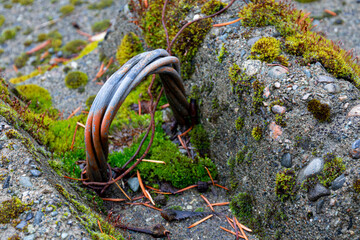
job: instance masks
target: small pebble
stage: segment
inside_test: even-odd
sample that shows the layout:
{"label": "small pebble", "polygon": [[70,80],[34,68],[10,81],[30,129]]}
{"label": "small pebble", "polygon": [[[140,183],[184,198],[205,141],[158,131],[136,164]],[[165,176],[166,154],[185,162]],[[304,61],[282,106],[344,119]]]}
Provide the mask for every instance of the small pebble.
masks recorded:
{"label": "small pebble", "polygon": [[310,189],[308,193],[308,199],[311,201],[315,201],[324,196],[326,196],[330,195],[330,190],[325,187],[322,185],[318,183],[317,183],[314,188]]}
{"label": "small pebble", "polygon": [[274,84],[275,88],[279,89],[281,86],[282,85],[278,82],[275,82]]}
{"label": "small pebble", "polygon": [[132,177],[134,178],[130,178],[127,183],[128,183],[132,191],[137,192],[139,188],[139,183],[138,178]]}
{"label": "small pebble", "polygon": [[43,212],[39,210],[39,211],[36,212],[33,224],[35,225],[39,225],[42,221],[42,216],[43,218],[44,214]]}
{"label": "small pebble", "polygon": [[291,168],[292,164],[292,160],[291,155],[290,153],[284,153],[281,158],[281,164],[282,166],[287,168]]}
{"label": "small pebble", "polygon": [[40,170],[33,169],[31,171],[30,169],[30,174],[31,172],[32,176],[37,177],[41,176],[42,172],[38,171]]}
{"label": "small pebble", "polygon": [[331,83],[335,82],[335,79],[332,77],[331,77],[324,75],[319,75],[318,78],[317,82],[318,81],[320,83]]}
{"label": "small pebble", "polygon": [[34,216],[32,212],[31,212],[27,214],[25,220],[27,221],[31,220]]}
{"label": "small pebble", "polygon": [[29,188],[33,187],[33,183],[32,185],[30,178],[26,176],[21,176],[19,180],[19,183],[25,187],[29,187]]}
{"label": "small pebble", "polygon": [[286,112],[286,108],[282,106],[278,105],[274,105],[271,110],[272,110],[273,113],[277,114],[282,115]]}
{"label": "small pebble", "polygon": [[16,226],[16,230],[17,229],[21,230],[24,229],[25,226],[26,228],[27,222],[23,220],[24,221],[22,221]]}

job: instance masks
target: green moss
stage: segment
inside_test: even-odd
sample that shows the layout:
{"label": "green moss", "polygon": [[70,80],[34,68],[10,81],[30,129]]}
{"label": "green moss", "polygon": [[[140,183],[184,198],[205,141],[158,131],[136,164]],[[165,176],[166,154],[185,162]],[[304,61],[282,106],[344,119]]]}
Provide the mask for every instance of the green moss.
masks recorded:
{"label": "green moss", "polygon": [[142,52],[143,52],[143,48],[141,44],[140,40],[136,35],[135,33],[131,32],[124,36],[117,50],[116,57],[116,58],[120,65],[122,65],[135,56]]}
{"label": "green moss", "polygon": [[251,77],[247,76],[241,69],[237,64],[233,64],[229,69],[229,76],[231,81],[232,89],[233,92],[240,97],[241,97],[242,94],[245,93],[249,92],[251,88],[251,82],[250,84]]}
{"label": "green moss", "polygon": [[99,2],[90,4],[88,5],[88,9],[92,10],[96,10],[103,9],[112,5],[113,4],[113,0],[100,0]]}
{"label": "green moss", "polygon": [[233,214],[237,217],[242,221],[247,220],[252,217],[254,200],[253,196],[248,193],[244,192],[240,192],[240,193],[232,198],[230,202],[230,208]]}
{"label": "green moss", "polygon": [[342,158],[338,157],[337,157],[333,154],[330,153],[325,156],[324,159],[325,164],[322,172],[318,177],[321,184],[327,187],[329,187],[334,180],[338,177],[344,172],[346,168],[344,163],[342,162]]}
{"label": "green moss", "polygon": [[22,5],[32,5],[34,1],[35,0],[12,0],[13,3],[20,3]]}
{"label": "green moss", "polygon": [[204,125],[195,125],[193,129],[189,132],[190,140],[190,141],[195,147],[198,151],[202,152],[206,152],[209,150],[210,144],[208,133],[205,130],[203,126]]}
{"label": "green moss", "polygon": [[217,0],[211,0],[207,2],[201,7],[201,12],[206,15],[211,15],[219,11],[225,7],[227,6],[227,4]]}
{"label": "green moss", "polygon": [[81,51],[87,44],[87,42],[83,40],[78,39],[69,42],[65,45],[61,49],[67,57],[67,55],[75,54],[81,52]]}
{"label": "green moss", "polygon": [[25,85],[21,85],[16,87],[20,94],[32,103],[28,106],[36,113],[40,113],[49,109],[51,109],[52,103],[51,96],[49,92],[45,89],[37,85],[33,84],[29,84]]}
{"label": "green moss", "polygon": [[29,55],[25,53],[22,53],[20,56],[15,59],[14,63],[16,67],[20,69],[21,68],[25,66],[27,61],[28,61],[29,57]]}
{"label": "green moss", "polygon": [[2,15],[0,15],[0,27],[4,24],[5,20],[5,17]]}
{"label": "green moss", "polygon": [[322,104],[319,100],[315,99],[313,99],[309,101],[307,106],[307,110],[312,113],[315,118],[321,122],[324,122],[329,120],[330,119],[331,109],[329,105],[327,104]]}
{"label": "green moss", "polygon": [[15,197],[10,200],[3,201],[0,205],[0,223],[3,224],[9,223],[12,219],[15,219],[19,217],[21,213],[22,213],[30,209],[31,208],[27,205],[21,202],[22,201],[18,198]]}
{"label": "green moss", "polygon": [[28,35],[33,32],[33,29],[28,27],[22,34],[24,35]]}
{"label": "green moss", "polygon": [[360,194],[360,178],[355,178],[353,184],[353,188],[356,193]]}
{"label": "green moss", "polygon": [[13,29],[6,29],[2,32],[2,36],[4,40],[7,40],[14,39],[16,35],[17,31],[15,28],[11,28]]}
{"label": "green moss", "polygon": [[285,118],[284,115],[276,114],[275,116],[275,120],[276,124],[280,125],[282,127],[286,127],[287,125],[287,124],[284,119]]}
{"label": "green moss", "polygon": [[[204,167],[206,166],[212,174],[213,178],[217,178],[217,172],[215,164],[208,158],[199,158],[191,159],[179,152],[178,147],[164,136],[165,134],[159,123],[156,129],[153,143],[149,153],[146,157],[151,159],[164,161],[167,164],[155,164],[147,162],[143,162],[136,168],[140,171],[142,178],[150,182],[161,181],[169,181],[174,187],[181,188],[197,183],[199,181],[209,181],[210,179]],[[115,152],[109,155],[109,163],[113,166],[122,166],[135,152],[143,135],[143,133],[138,140],[130,148],[126,148],[121,152]],[[148,138],[145,142],[141,152],[145,149],[149,140]]]}
{"label": "green moss", "polygon": [[90,109],[92,104],[95,99],[96,95],[92,95],[88,97],[85,104],[86,104],[86,106]]}
{"label": "green moss", "polygon": [[69,3],[73,5],[80,5],[85,1],[81,0],[69,0]]}
{"label": "green moss", "polygon": [[[49,128],[46,133],[45,139],[45,143],[49,148],[51,150],[59,153],[69,151],[72,143],[73,136],[77,121],[84,124],[86,121],[86,115],[79,115],[66,120],[62,120],[54,121],[50,124]],[[74,148],[76,149],[84,147],[84,128],[78,128],[75,140]]]}
{"label": "green moss", "polygon": [[315,186],[319,181],[317,176],[314,176],[306,178],[302,184],[301,183],[301,188],[305,190],[307,192],[311,191],[309,190],[311,189],[315,187]]}
{"label": "green moss", "polygon": [[226,52],[225,44],[222,44],[221,47],[220,51],[217,58],[219,63],[223,63],[222,62],[226,54],[228,54],[227,50]]}
{"label": "green moss", "polygon": [[100,32],[104,31],[110,27],[111,25],[111,24],[110,20],[106,19],[103,20],[98,22],[95,22],[92,26],[92,31],[95,32]]}
{"label": "green moss", "polygon": [[63,17],[70,14],[74,11],[75,7],[74,5],[70,4],[68,5],[62,6],[59,11],[60,11],[60,12],[62,16]]}
{"label": "green moss", "polygon": [[260,112],[260,108],[263,104],[264,99],[263,97],[263,93],[264,87],[265,89],[264,83],[260,82],[257,78],[252,84],[253,92],[252,103],[253,111],[254,113],[258,113]]}
{"label": "green moss", "polygon": [[6,3],[3,5],[5,9],[11,9],[12,8],[12,4],[8,3]]}
{"label": "green moss", "polygon": [[65,78],[65,84],[68,88],[73,89],[75,89],[86,85],[88,81],[88,76],[84,73],[80,71],[74,71],[68,73]]}
{"label": "green moss", "polygon": [[1,56],[4,52],[4,49],[1,49],[0,47],[0,54]]}
{"label": "green moss", "polygon": [[281,52],[280,45],[280,41],[272,37],[264,37],[260,39],[252,46],[251,51],[251,56],[253,59],[257,59],[271,63],[272,62],[279,56]]}
{"label": "green moss", "polygon": [[293,198],[295,194],[295,189],[296,179],[295,172],[291,169],[284,169],[284,170],[276,174],[276,180],[275,193],[278,198],[282,201]]}
{"label": "green moss", "polygon": [[261,127],[257,126],[258,127],[254,127],[252,130],[251,134],[253,138],[257,141],[259,141],[262,137],[262,131],[263,131]]}
{"label": "green moss", "polygon": [[33,42],[32,40],[26,40],[23,44],[25,45],[23,46],[27,46],[26,47],[31,45]]}
{"label": "green moss", "polygon": [[245,120],[240,116],[235,120],[235,124],[236,130],[241,131],[244,126]]}

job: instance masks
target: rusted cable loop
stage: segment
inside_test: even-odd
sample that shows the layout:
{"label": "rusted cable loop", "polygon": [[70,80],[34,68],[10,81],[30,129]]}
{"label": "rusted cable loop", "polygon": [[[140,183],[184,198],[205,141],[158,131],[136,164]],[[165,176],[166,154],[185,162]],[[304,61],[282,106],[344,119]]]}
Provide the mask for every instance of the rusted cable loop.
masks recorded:
{"label": "rusted cable loop", "polygon": [[99,91],[92,105],[87,118],[85,133],[85,141],[87,157],[87,163],[86,174],[90,182],[105,182],[109,181],[109,169],[107,164],[108,150],[108,133],[111,123],[120,107],[130,92],[147,76],[151,74],[159,74],[168,101],[176,119],[179,124],[185,125],[189,116],[189,104],[186,99],[184,86],[181,77],[179,60],[175,56],[170,56],[168,52],[162,49],[158,49],[153,51],[142,53],[132,58],[110,77]]}

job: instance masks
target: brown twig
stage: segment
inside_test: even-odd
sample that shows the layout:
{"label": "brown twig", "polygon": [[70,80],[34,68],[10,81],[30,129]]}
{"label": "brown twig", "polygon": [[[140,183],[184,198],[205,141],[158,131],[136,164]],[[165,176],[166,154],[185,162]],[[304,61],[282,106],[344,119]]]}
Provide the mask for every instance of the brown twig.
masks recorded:
{"label": "brown twig", "polygon": [[188,227],[189,228],[190,228],[194,227],[207,220],[213,216],[213,214],[210,215],[196,222]]}

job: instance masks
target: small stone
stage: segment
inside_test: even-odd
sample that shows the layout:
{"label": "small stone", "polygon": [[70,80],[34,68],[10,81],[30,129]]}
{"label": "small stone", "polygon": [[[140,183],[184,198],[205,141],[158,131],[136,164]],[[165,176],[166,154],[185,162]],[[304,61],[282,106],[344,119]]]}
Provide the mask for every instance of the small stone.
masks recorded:
{"label": "small stone", "polygon": [[270,95],[271,94],[268,86],[264,88],[263,92],[263,96],[266,100]]}
{"label": "small stone", "polygon": [[296,89],[298,89],[298,85],[293,85],[292,88],[295,92]]}
{"label": "small stone", "polygon": [[311,95],[310,93],[306,93],[302,98],[302,100],[306,101]]}
{"label": "small stone", "polygon": [[248,76],[252,76],[260,72],[262,64],[260,60],[247,60],[242,64],[242,68]]}
{"label": "small stone", "polygon": [[290,153],[284,153],[281,158],[281,164],[282,166],[287,168],[291,168],[292,164],[292,160],[291,155]]}
{"label": "small stone", "polygon": [[27,222],[23,220],[24,221],[22,221],[16,226],[16,230],[17,229],[21,230],[26,227],[27,223]]}
{"label": "small stone", "polygon": [[319,200],[316,204],[316,212],[317,214],[321,214],[321,211],[325,201],[326,200],[323,199]]}
{"label": "small stone", "polygon": [[3,184],[3,189],[5,189],[9,187],[10,185],[11,176],[7,176]]}
{"label": "small stone", "polygon": [[172,112],[170,108],[165,108],[162,112],[162,117],[164,122],[171,122],[171,120],[173,116]]}
{"label": "small stone", "polygon": [[275,82],[274,84],[275,88],[279,89],[281,86],[282,85],[278,82]]}
{"label": "small stone", "polygon": [[61,235],[62,240],[63,239],[67,238],[69,234],[65,232],[64,231]]}
{"label": "small stone", "polygon": [[311,161],[306,167],[301,170],[299,174],[298,179],[299,182],[303,182],[307,177],[313,176],[321,172],[323,168],[324,164],[324,163],[323,159],[319,158],[316,158],[312,160]]}
{"label": "small stone", "polygon": [[56,55],[58,57],[62,57],[63,56],[63,52],[62,51],[58,51]]}
{"label": "small stone", "polygon": [[139,183],[138,178],[133,177],[132,179],[131,177],[128,181],[128,183],[130,187],[133,192],[137,192],[139,188]]}
{"label": "small stone", "polygon": [[352,149],[355,149],[360,148],[360,139],[358,139],[352,143]]}
{"label": "small stone", "polygon": [[51,213],[51,216],[54,217],[58,215],[58,213],[59,212],[55,211]]}
{"label": "small stone", "polygon": [[348,99],[348,97],[346,96],[341,96],[337,99],[340,99],[338,100],[342,102]]}
{"label": "small stone", "polygon": [[335,199],[331,199],[329,205],[331,206],[335,206],[336,202],[336,200]]}
{"label": "small stone", "polygon": [[27,221],[31,220],[34,216],[32,212],[31,212],[27,214],[25,220]]}
{"label": "small stone", "polygon": [[335,191],[336,190],[341,189],[344,184],[346,180],[345,176],[344,175],[343,173],[342,175],[341,175],[334,180],[331,185],[331,189]]}
{"label": "small stone", "polygon": [[255,45],[255,41],[256,42],[262,37],[254,37],[250,39],[247,41],[248,46],[250,46],[251,47],[254,43]]}
{"label": "small stone", "polygon": [[351,117],[360,116],[360,105],[357,105],[355,106],[351,109],[347,115],[347,117]]}
{"label": "small stone", "polygon": [[342,19],[337,19],[334,21],[334,25],[342,25],[344,22],[344,20]]}
{"label": "small stone", "polygon": [[156,204],[161,204],[159,205],[165,206],[167,204],[167,200],[165,196],[166,195],[161,194],[157,195],[155,198],[154,196],[154,200]]}
{"label": "small stone", "polygon": [[29,177],[25,176],[21,176],[19,180],[19,183],[25,187],[29,187],[29,188],[33,187],[33,186]]}
{"label": "small stone", "polygon": [[325,187],[322,185],[318,183],[317,183],[314,188],[310,189],[308,195],[308,199],[311,201],[315,201],[324,196],[326,196],[330,195],[330,190]]}
{"label": "small stone", "polygon": [[29,224],[27,227],[28,233],[32,234],[36,231],[33,225],[34,224]]}
{"label": "small stone", "polygon": [[247,53],[246,50],[242,49],[240,53],[240,58],[243,58],[246,54]]}
{"label": "small stone", "polygon": [[32,176],[37,177],[41,176],[42,172],[39,172],[41,171],[34,169],[36,170],[32,169],[34,170],[30,170],[30,174],[31,172]]}
{"label": "small stone", "polygon": [[324,87],[325,90],[330,93],[334,93],[339,92],[340,89],[338,85],[334,84],[326,84]]}
{"label": "small stone", "polygon": [[33,234],[26,236],[22,239],[25,240],[34,240],[35,239],[35,235]]}
{"label": "small stone", "polygon": [[274,122],[271,122],[269,126],[270,133],[270,137],[271,137],[275,140],[280,136],[282,135],[282,128]]}
{"label": "small stone", "polygon": [[311,78],[311,72],[306,68],[304,68],[303,71],[308,78]]}
{"label": "small stone", "polygon": [[271,109],[273,113],[277,114],[282,115],[286,112],[286,108],[282,106],[278,105],[274,105]]}
{"label": "small stone", "polygon": [[49,206],[45,208],[45,212],[48,213],[53,211],[53,207],[51,206]]}
{"label": "small stone", "polygon": [[28,165],[31,161],[31,158],[26,158],[24,162],[24,165]]}
{"label": "small stone", "polygon": [[269,72],[268,71],[268,76],[274,79],[280,79],[284,77],[285,77],[288,72],[285,68],[278,66],[274,66],[276,67],[271,68]]}
{"label": "small stone", "polygon": [[41,211],[37,211],[35,215],[34,221],[33,223],[34,225],[38,225],[42,222],[42,218],[44,215],[45,214]]}
{"label": "small stone", "polygon": [[335,82],[335,79],[331,77],[324,75],[319,75],[318,78],[318,80],[316,80],[320,83],[331,83]]}

